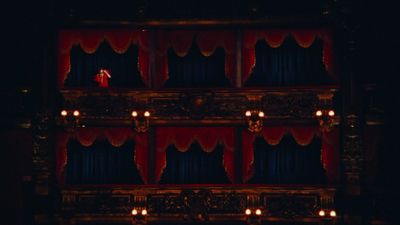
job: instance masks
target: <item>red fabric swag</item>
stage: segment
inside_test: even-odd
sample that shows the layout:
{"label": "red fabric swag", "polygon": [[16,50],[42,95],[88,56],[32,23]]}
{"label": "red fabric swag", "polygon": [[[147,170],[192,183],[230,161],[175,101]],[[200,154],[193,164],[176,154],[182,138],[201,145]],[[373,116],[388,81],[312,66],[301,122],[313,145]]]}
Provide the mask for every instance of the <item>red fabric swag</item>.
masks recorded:
{"label": "red fabric swag", "polygon": [[[284,135],[289,132],[298,144],[305,146],[310,144],[315,135],[321,136],[320,130],[316,126],[294,127],[264,127],[262,132],[258,134],[252,133],[245,129],[242,133],[243,165],[242,169],[243,177],[243,182],[247,182],[252,177],[253,173],[254,153],[253,142],[257,136],[262,136],[266,142],[271,145],[275,145],[279,144]],[[339,129],[337,127],[331,131],[322,133],[321,161],[327,173],[329,183],[334,183],[338,181],[339,175],[339,136]]]}
{"label": "red fabric swag", "polygon": [[147,134],[141,134],[135,133],[128,128],[82,128],[73,133],[68,133],[63,131],[57,132],[56,157],[56,176],[59,184],[62,185],[64,184],[64,170],[68,160],[67,157],[67,144],[70,139],[75,139],[84,146],[91,146],[95,140],[103,139],[107,139],[109,143],[115,147],[119,147],[123,145],[129,138],[135,141],[135,150],[134,161],[145,184],[148,182],[148,160],[147,156],[148,146],[148,138]]}
{"label": "red fabric swag", "polygon": [[280,47],[283,42],[288,35],[292,35],[296,41],[298,45],[304,48],[310,47],[317,37],[323,41],[323,62],[328,73],[333,75],[332,38],[330,31],[326,29],[294,29],[290,30],[286,29],[271,29],[269,30],[246,30],[243,37],[244,43],[243,47],[242,70],[242,81],[244,84],[251,74],[256,62],[255,55],[255,46],[258,40],[264,39],[270,47],[276,48]]}
{"label": "red fabric swag", "polygon": [[129,30],[63,30],[59,32],[58,45],[58,86],[63,88],[65,79],[70,71],[70,51],[73,45],[80,45],[85,52],[92,55],[103,41],[107,41],[115,52],[119,54],[125,53],[131,44],[135,44],[139,46],[138,68],[144,83],[148,85],[149,77],[149,40],[147,31]]}
{"label": "red fabric swag", "polygon": [[188,150],[191,144],[195,141],[199,143],[204,151],[209,152],[214,150],[218,143],[222,142],[224,146],[223,164],[229,178],[232,182],[234,179],[234,167],[233,163],[234,159],[233,151],[234,139],[234,128],[218,127],[212,127],[214,128],[204,127],[197,128],[191,127],[162,127],[156,129],[156,183],[160,180],[163,171],[166,166],[166,150],[169,145],[174,144],[178,150],[184,152]]}
{"label": "red fabric swag", "polygon": [[193,41],[195,40],[201,52],[204,56],[208,56],[212,55],[217,47],[223,47],[225,51],[225,75],[234,85],[235,65],[236,56],[235,33],[232,31],[158,31],[156,35],[157,45],[157,57],[158,63],[157,72],[158,76],[157,83],[158,88],[162,86],[168,78],[168,67],[167,52],[169,48],[172,48],[178,56],[183,57],[188,53]]}

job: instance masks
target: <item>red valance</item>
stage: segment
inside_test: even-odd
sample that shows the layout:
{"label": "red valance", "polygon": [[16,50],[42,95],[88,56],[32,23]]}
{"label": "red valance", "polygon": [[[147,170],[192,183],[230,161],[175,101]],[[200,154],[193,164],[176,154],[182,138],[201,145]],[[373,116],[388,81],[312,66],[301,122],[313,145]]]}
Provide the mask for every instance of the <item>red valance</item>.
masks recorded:
{"label": "red valance", "polygon": [[208,56],[212,55],[217,47],[223,47],[225,51],[225,74],[230,81],[234,83],[236,52],[236,37],[233,31],[218,30],[212,31],[187,31],[157,31],[157,37],[157,71],[158,76],[157,84],[160,88],[168,78],[168,68],[167,49],[172,48],[178,56],[182,57],[186,55],[192,45],[193,40],[196,42],[201,52],[204,56]]}
{"label": "red valance", "polygon": [[119,147],[123,145],[128,139],[135,140],[135,153],[134,160],[137,167],[144,182],[147,183],[148,167],[147,155],[148,147],[148,138],[147,134],[139,133],[135,133],[129,128],[81,128],[74,133],[60,132],[57,134],[56,157],[56,174],[59,184],[64,184],[64,170],[68,160],[67,157],[67,144],[70,139],[75,139],[84,146],[91,146],[96,140],[107,139],[109,143],[115,147]]}
{"label": "red valance", "polygon": [[336,128],[329,132],[325,132],[321,133],[318,127],[311,126],[299,127],[283,127],[278,126],[274,127],[264,127],[262,132],[259,134],[252,133],[245,129],[242,133],[243,165],[242,172],[243,170],[243,181],[246,182],[251,178],[253,174],[254,152],[253,143],[256,137],[259,136],[263,137],[266,142],[271,145],[278,145],[285,134],[290,133],[299,145],[306,146],[310,144],[315,135],[323,137],[322,138],[321,161],[325,169],[330,183],[338,182],[339,172],[339,130]]}
{"label": "red valance", "polygon": [[107,41],[115,52],[119,54],[122,54],[126,52],[131,44],[135,44],[139,46],[138,64],[138,68],[144,83],[148,85],[149,77],[149,40],[147,31],[127,30],[63,30],[59,32],[58,45],[58,86],[63,88],[65,79],[70,71],[70,51],[73,45],[80,45],[84,52],[90,54],[94,53],[99,46],[103,41]]}
{"label": "red valance", "polygon": [[265,40],[267,44],[274,48],[279,48],[284,41],[286,37],[290,35],[293,36],[299,46],[306,48],[310,47],[312,45],[316,38],[323,40],[323,58],[322,60],[328,73],[332,75],[333,71],[332,42],[332,36],[329,30],[325,29],[293,29],[289,30],[287,29],[271,29],[269,30],[248,30],[244,31],[243,41],[242,64],[242,82],[244,83],[249,77],[254,67],[256,62],[255,53],[255,46],[258,40]]}
{"label": "red valance", "polygon": [[216,147],[218,143],[223,143],[224,147],[223,164],[228,176],[231,181],[234,181],[234,157],[233,153],[234,139],[234,129],[225,127],[201,127],[197,128],[191,127],[162,127],[156,129],[156,183],[160,180],[163,171],[166,166],[166,150],[169,145],[174,144],[178,150],[184,152],[188,150],[190,146],[194,141],[198,142],[204,151],[209,152],[213,151]]}

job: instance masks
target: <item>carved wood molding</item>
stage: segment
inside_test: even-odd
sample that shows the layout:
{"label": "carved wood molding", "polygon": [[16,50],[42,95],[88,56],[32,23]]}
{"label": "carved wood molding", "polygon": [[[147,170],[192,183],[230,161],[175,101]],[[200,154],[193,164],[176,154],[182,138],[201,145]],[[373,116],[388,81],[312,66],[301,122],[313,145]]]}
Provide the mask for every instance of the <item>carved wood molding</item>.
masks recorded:
{"label": "carved wood molding", "polygon": [[166,187],[160,186],[151,186],[111,187],[107,188],[101,187],[83,187],[76,186],[61,189],[61,210],[59,215],[60,219],[91,220],[98,218],[106,219],[111,216],[115,220],[126,221],[130,216],[130,210],[135,207],[143,207],[148,209],[148,221],[215,221],[226,220],[233,221],[245,219],[244,212],[246,208],[261,208],[263,212],[262,220],[269,220],[318,221],[317,210],[321,208],[332,208],[334,204],[334,197],[336,189],[332,187],[311,187],[259,186],[255,187],[233,186],[214,187],[208,186],[195,187],[185,186],[170,186]]}
{"label": "carved wood molding", "polygon": [[262,89],[209,89],[163,90],[138,90],[126,91],[96,89],[92,90],[60,90],[64,100],[63,109],[79,109],[81,113],[81,121],[87,124],[121,124],[128,125],[130,120],[130,114],[132,110],[149,110],[151,114],[151,125],[189,124],[197,123],[202,124],[243,124],[244,112],[257,106],[266,113],[266,122],[271,121],[302,121],[306,123],[314,123],[314,112],[326,99],[321,100],[319,96],[328,96],[332,99],[338,89],[330,87],[322,87],[320,88]]}

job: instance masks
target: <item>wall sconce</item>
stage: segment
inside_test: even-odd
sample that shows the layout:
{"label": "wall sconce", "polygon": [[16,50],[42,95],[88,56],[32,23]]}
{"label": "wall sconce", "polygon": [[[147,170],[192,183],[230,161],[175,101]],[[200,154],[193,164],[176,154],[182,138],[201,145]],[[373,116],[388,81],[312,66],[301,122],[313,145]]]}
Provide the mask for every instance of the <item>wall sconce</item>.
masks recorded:
{"label": "wall sconce", "polygon": [[254,209],[247,208],[245,211],[246,220],[247,224],[252,225],[256,225],[261,224],[261,222],[262,210],[260,208]]}
{"label": "wall sconce", "polygon": [[151,115],[149,111],[145,110],[147,111],[132,111],[131,116],[133,120],[133,125],[134,129],[138,132],[146,132],[149,128],[149,119]]}
{"label": "wall sconce", "polygon": [[247,120],[248,126],[248,130],[252,132],[259,132],[262,130],[263,124],[263,119],[265,116],[264,112],[260,110],[248,110],[245,112],[245,116]]}
{"label": "wall sconce", "polygon": [[315,112],[315,115],[319,122],[319,124],[321,131],[330,131],[332,128],[334,124],[335,120],[335,111],[331,109],[320,109]]}
{"label": "wall sconce", "polygon": [[143,208],[133,208],[131,212],[132,217],[131,224],[136,225],[145,224],[147,223],[147,219],[146,219],[148,215],[147,209]]}
{"label": "wall sconce", "polygon": [[326,222],[323,224],[331,224],[328,222],[336,218],[337,215],[335,210],[328,210],[320,209],[318,212],[318,216],[324,221]]}
{"label": "wall sconce", "polygon": [[67,110],[63,109],[65,110],[61,110],[60,114],[61,116],[63,125],[68,127],[71,128],[77,128],[79,125],[79,119],[81,115],[79,110]]}

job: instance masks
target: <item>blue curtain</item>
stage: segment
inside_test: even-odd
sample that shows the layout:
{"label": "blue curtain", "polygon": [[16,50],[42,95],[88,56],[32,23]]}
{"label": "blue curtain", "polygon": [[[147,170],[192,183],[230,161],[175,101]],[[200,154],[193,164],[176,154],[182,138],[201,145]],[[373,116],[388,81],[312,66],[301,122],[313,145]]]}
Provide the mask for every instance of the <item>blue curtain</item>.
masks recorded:
{"label": "blue curtain", "polygon": [[297,85],[301,86],[312,85],[323,85],[332,84],[333,80],[328,75],[324,67],[322,54],[323,44],[321,40],[317,39],[314,42],[309,48],[300,47],[296,42],[293,37],[289,36],[279,48],[273,48],[268,45],[265,40],[258,41],[255,48],[256,54],[256,64],[250,76],[245,85],[249,87],[270,86],[292,86]]}
{"label": "blue curtain", "polygon": [[107,140],[95,141],[92,146],[87,147],[83,146],[76,140],[70,140],[67,145],[68,162],[66,170],[66,183],[69,184],[141,184],[143,183],[134,162],[134,143],[131,141],[127,141],[124,145],[117,147],[112,146]]}
{"label": "blue curtain", "polygon": [[270,145],[262,138],[257,138],[254,143],[254,173],[253,177],[250,181],[250,183],[268,184],[322,184],[326,182],[326,176],[321,161],[321,139],[315,137],[311,143],[307,146],[298,145],[292,136],[286,135],[277,146]]}
{"label": "blue curtain", "polygon": [[212,55],[207,57],[202,55],[195,41],[194,40],[192,46],[187,54],[183,57],[178,56],[173,49],[168,49],[168,74],[169,78],[163,87],[175,88],[194,87],[229,87],[230,83],[225,74],[225,52],[221,47],[217,48]]}
{"label": "blue curtain", "polygon": [[109,81],[109,87],[145,87],[138,70],[138,47],[135,45],[131,45],[125,53],[121,54],[116,53],[107,42],[102,42],[94,54],[85,53],[80,46],[73,46],[71,50],[71,68],[64,85],[66,87],[96,87],[98,86],[94,79],[95,76],[101,68],[108,69],[110,72],[112,77]]}
{"label": "blue curtain", "polygon": [[166,153],[166,157],[167,165],[163,172],[160,183],[167,184],[213,184],[230,183],[223,166],[223,146],[218,146],[210,153],[203,151],[201,147],[198,143],[193,143],[186,152],[181,152],[177,150],[175,146],[172,145],[167,148]]}

